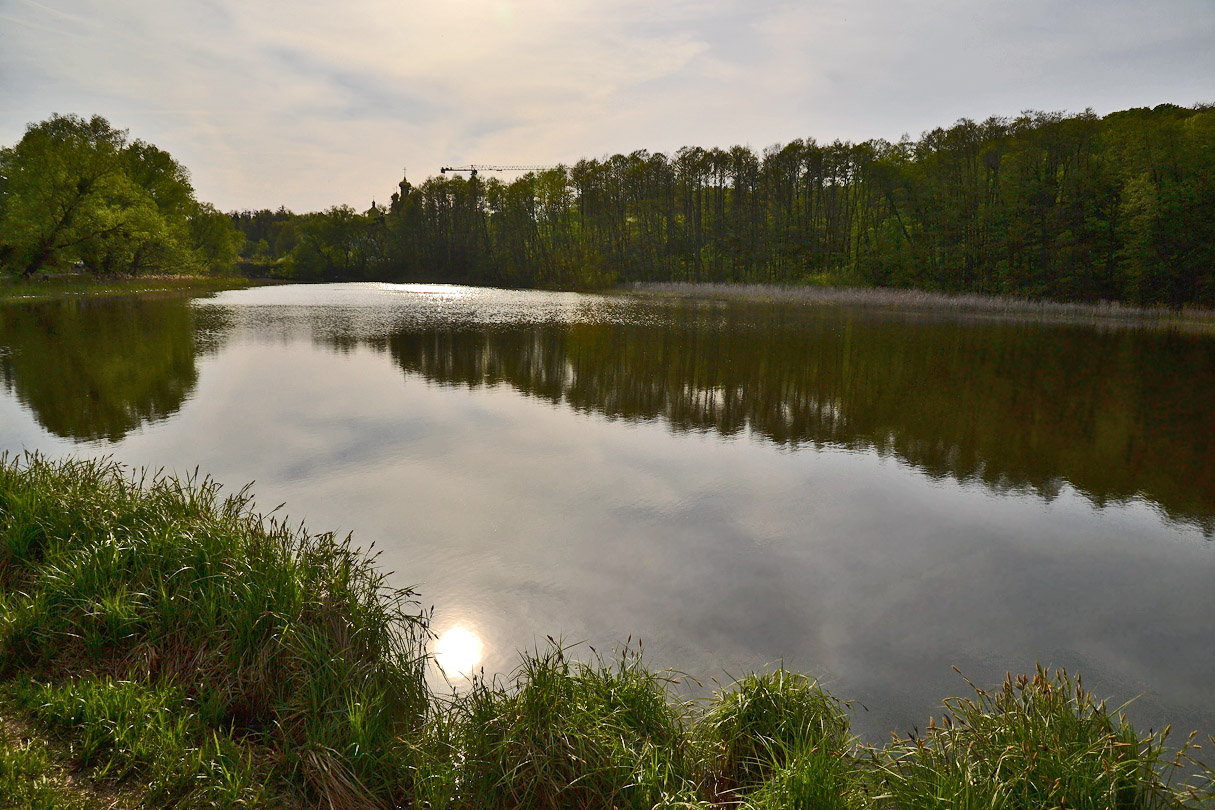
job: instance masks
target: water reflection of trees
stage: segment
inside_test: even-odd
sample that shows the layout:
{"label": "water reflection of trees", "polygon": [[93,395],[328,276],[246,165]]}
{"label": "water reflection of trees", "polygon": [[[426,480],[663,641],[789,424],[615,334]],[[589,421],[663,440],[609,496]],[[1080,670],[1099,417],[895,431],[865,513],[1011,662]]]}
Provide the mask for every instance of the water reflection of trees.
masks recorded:
{"label": "water reflection of trees", "polygon": [[[472,386],[504,384],[553,403],[622,420],[662,420],[678,431],[750,432],[783,446],[811,445],[864,449],[896,457],[934,476],[979,481],[990,487],[1029,489],[1049,498],[1067,481],[1098,504],[1143,496],[1175,518],[1215,524],[1215,342],[1203,336],[1031,324],[937,322],[822,309],[686,306],[643,324],[610,322],[398,332],[384,337],[350,324],[330,330],[323,342],[350,350],[365,342],[391,353],[403,370],[442,384]],[[196,356],[215,350],[232,330],[226,309],[192,308],[186,299],[102,301],[85,300],[0,308],[0,382],[20,399],[48,431],[73,440],[119,439],[143,423],[164,418],[179,410],[197,383]]]}
{"label": "water reflection of trees", "polygon": [[79,441],[106,439],[116,441],[145,422],[160,420],[178,411],[197,383],[195,330],[188,299],[153,300],[132,298],[116,300],[73,300],[24,306],[11,305],[0,309],[0,382],[31,410],[39,424],[56,435]]}
{"label": "water reflection of trees", "polygon": [[786,315],[761,327],[745,315],[693,307],[661,326],[601,324],[396,334],[382,343],[404,370],[441,383],[474,386],[504,383],[548,401],[625,420],[663,419],[675,430],[713,430],[728,436],[748,429],[778,444],[862,448],[896,456],[934,476],[981,481],[994,489],[1028,488],[1050,499],[1066,481],[1100,505],[1142,495],[1175,517],[1211,525],[1215,509],[1215,408],[1215,343],[1199,336],[1003,323],[910,322],[825,311]]}

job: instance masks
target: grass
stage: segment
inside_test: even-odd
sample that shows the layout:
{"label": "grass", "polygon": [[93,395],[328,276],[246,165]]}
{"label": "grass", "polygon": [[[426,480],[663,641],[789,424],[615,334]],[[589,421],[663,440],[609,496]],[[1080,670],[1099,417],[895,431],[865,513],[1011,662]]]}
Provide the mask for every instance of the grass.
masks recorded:
{"label": "grass", "polygon": [[[145,755],[153,750],[226,752],[225,738],[240,743],[255,762],[248,773],[270,772],[278,781],[339,806],[402,803],[410,788],[405,741],[422,726],[429,706],[423,676],[426,616],[416,610],[410,592],[389,589],[372,561],[332,535],[315,536],[261,519],[250,511],[246,491],[223,498],[213,481],[129,476],[115,464],[85,459],[54,463],[32,456],[20,461],[0,460],[0,677],[36,677],[48,685],[21,695],[41,694],[35,714],[53,727],[74,729],[84,763],[106,753],[118,776],[159,765]],[[169,774],[163,798],[175,800],[194,791],[188,780],[173,783]],[[116,702],[74,715],[61,706],[95,707],[105,698]],[[211,763],[236,768],[240,760],[216,755]],[[165,715],[181,724],[161,727]]]}
{"label": "grass", "polygon": [[51,276],[37,276],[28,280],[10,277],[0,277],[0,303],[33,303],[58,299],[82,297],[101,298],[137,294],[207,292],[247,287],[252,283],[247,278],[232,276],[166,276],[104,277],[81,273],[68,273]]}
{"label": "grass", "polygon": [[0,807],[362,808],[697,809],[740,807],[752,810],[966,808],[1215,808],[1211,768],[1196,764],[1194,739],[1170,749],[1166,733],[1144,735],[1082,688],[1080,678],[1043,669],[945,702],[941,724],[881,748],[866,747],[849,733],[850,708],[803,675],[781,669],[748,675],[703,701],[681,699],[675,675],[648,670],[638,649],[605,657],[553,643],[522,656],[515,672],[448,695],[433,694],[425,685],[429,615],[416,607],[411,591],[388,588],[372,557],[330,534],[312,535],[255,514],[247,490],[225,496],[213,480],[135,473],[112,462],[26,456],[0,459]]}
{"label": "grass", "polygon": [[895,742],[877,755],[882,801],[891,807],[1024,808],[1070,808],[1098,810],[1122,810],[1176,807],[1198,795],[1170,785],[1193,742],[1172,753],[1164,745],[1169,732],[1139,735],[1120,712],[1111,712],[1082,687],[1082,681],[1060,670],[1050,673],[1039,665],[1033,676],[1008,677],[1000,689],[990,692],[974,686],[975,697],[947,699],[941,726],[931,720],[925,735]]}
{"label": "grass", "polygon": [[804,807],[819,810],[843,810],[865,806],[865,795],[862,791],[866,773],[851,760],[850,754],[819,746],[793,750],[784,755],[779,765],[774,764],[764,781],[744,794],[740,804],[747,810],[799,810]]}
{"label": "grass", "polygon": [[185,807],[265,807],[281,804],[274,783],[270,758],[255,758],[253,751],[230,733],[204,729],[197,714],[177,689],[104,678],[86,678],[59,684],[24,680],[6,689],[10,703],[46,728],[56,730],[63,741],[69,744],[74,768],[88,773],[90,784],[116,786],[137,780],[143,802],[155,806],[174,804]]}
{"label": "grass", "polygon": [[639,654],[626,652],[612,663],[595,656],[591,664],[573,660],[556,644],[525,657],[507,683],[480,681],[447,708],[451,745],[444,758],[458,764],[440,802],[429,800],[433,807],[555,810],[559,808],[648,808],[695,800],[694,771],[684,721],[684,708],[670,698],[667,679],[645,669]]}
{"label": "grass", "polygon": [[[768,804],[780,796],[792,799],[799,796],[844,797],[851,791],[850,774],[856,769],[849,761],[852,744],[847,713],[851,708],[832,697],[806,676],[781,670],[745,676],[712,702],[695,727],[706,763],[711,797],[720,802],[762,787]],[[821,806],[844,806],[838,803]]]}
{"label": "grass", "polygon": [[40,738],[21,732],[12,721],[0,720],[0,810],[85,810],[88,806],[83,796],[69,786],[57,763],[58,758]]}

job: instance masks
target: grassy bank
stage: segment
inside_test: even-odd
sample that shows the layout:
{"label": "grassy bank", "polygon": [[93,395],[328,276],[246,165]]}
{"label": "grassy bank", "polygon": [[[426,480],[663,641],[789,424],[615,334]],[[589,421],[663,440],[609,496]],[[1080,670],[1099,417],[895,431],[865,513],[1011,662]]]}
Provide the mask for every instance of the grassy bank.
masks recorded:
{"label": "grassy bank", "polygon": [[879,749],[861,745],[849,731],[850,709],[805,676],[780,670],[750,675],[708,700],[683,702],[670,676],[652,671],[631,650],[611,659],[577,659],[556,645],[525,655],[512,675],[480,682],[458,695],[433,695],[424,679],[430,620],[409,591],[389,588],[374,561],[345,540],[265,521],[253,512],[247,491],[225,496],[210,479],[181,480],[132,472],[110,462],[26,457],[0,460],[0,807],[227,807],[630,808],[1211,807],[1210,769],[1198,768],[1192,784],[1180,783],[1194,741],[1174,746],[1166,734],[1142,734],[1082,689],[1079,677],[1042,670],[946,703],[940,723]]}
{"label": "grassy bank", "polygon": [[251,285],[250,280],[242,277],[177,276],[102,277],[83,273],[70,273],[51,276],[40,276],[29,279],[6,277],[0,278],[0,303],[13,302],[29,303],[73,297],[92,297],[99,298],[137,294],[150,294],[167,292],[200,293],[243,288]]}
{"label": "grassy bank", "polygon": [[844,286],[804,286],[707,283],[670,283],[654,282],[629,284],[624,291],[638,295],[713,300],[733,300],[757,302],[829,305],[977,317],[996,317],[1059,323],[1091,323],[1110,326],[1163,327],[1208,331],[1215,330],[1215,310],[1192,307],[1173,309],[1165,307],[1137,307],[1115,302],[1089,304],[970,293],[958,294],[909,289]]}

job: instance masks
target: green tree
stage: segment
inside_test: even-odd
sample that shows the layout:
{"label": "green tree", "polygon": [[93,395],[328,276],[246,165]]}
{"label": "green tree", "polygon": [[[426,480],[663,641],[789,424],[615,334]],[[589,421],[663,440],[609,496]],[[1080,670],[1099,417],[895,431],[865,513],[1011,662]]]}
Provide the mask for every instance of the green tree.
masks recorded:
{"label": "green tree", "polygon": [[293,252],[295,277],[313,281],[362,280],[374,275],[385,249],[386,233],[382,233],[383,210],[375,207],[365,214],[360,214],[348,205],[338,205],[321,212],[308,215],[303,222],[302,237]]}
{"label": "green tree", "polygon": [[0,238],[3,242],[6,268],[27,277],[45,269],[59,267],[76,259],[84,243],[106,236],[121,226],[110,213],[112,197],[126,186],[123,154],[128,133],[113,128],[103,117],[95,116],[88,120],[72,115],[55,115],[45,122],[30,125],[18,145],[0,150],[0,174],[6,178],[3,210],[0,214]]}
{"label": "green tree", "polygon": [[231,235],[221,236],[213,220],[208,228],[201,226],[215,211],[198,207],[187,170],[166,152],[141,140],[128,143],[126,131],[113,128],[104,118],[54,115],[46,121],[30,125],[19,144],[0,151],[0,175],[5,178],[0,194],[0,261],[6,269],[26,277],[81,261],[95,271],[109,273],[177,272],[229,265]]}
{"label": "green tree", "polygon": [[237,230],[228,216],[217,210],[209,203],[199,203],[189,219],[190,230],[197,257],[203,266],[212,272],[221,273],[229,272],[234,266],[245,240],[244,234]]}

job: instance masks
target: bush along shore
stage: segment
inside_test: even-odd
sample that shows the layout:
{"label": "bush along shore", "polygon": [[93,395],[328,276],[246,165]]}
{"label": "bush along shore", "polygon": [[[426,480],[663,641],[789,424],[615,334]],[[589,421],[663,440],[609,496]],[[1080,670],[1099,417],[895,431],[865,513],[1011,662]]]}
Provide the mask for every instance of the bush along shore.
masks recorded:
{"label": "bush along shore", "polygon": [[430,692],[425,675],[430,618],[409,590],[391,589],[371,556],[331,534],[314,535],[254,513],[248,489],[226,496],[210,478],[181,479],[129,470],[113,462],[0,456],[0,807],[50,807],[603,808],[1215,808],[1211,768],[1197,763],[1203,753],[1193,737],[1175,745],[1167,732],[1144,735],[1082,688],[1080,677],[1043,669],[944,703],[942,717],[915,736],[877,748],[861,744],[849,731],[850,708],[803,675],[780,670],[751,674],[709,699],[682,701],[669,675],[648,670],[637,651],[582,661],[557,645],[524,655],[516,672],[447,696]]}

